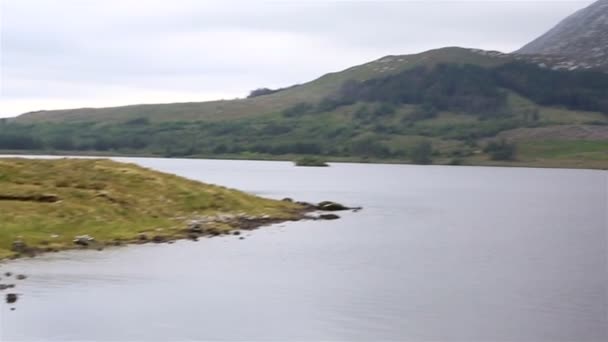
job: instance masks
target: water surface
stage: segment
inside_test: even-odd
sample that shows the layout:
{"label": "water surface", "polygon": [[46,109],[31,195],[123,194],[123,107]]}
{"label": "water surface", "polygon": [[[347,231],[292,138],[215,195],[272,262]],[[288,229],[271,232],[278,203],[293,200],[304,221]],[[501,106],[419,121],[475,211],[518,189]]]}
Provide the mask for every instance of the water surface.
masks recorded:
{"label": "water surface", "polygon": [[10,270],[31,275],[17,287],[22,295],[13,312],[4,303],[0,308],[0,341],[65,340],[127,341],[248,340],[554,341],[607,341],[608,333],[607,173],[603,171],[420,166],[336,164],[329,168],[298,168],[283,162],[225,161],[116,158],[156,169],[277,199],[285,197],[308,201],[333,200],[365,208],[359,213],[344,213],[339,221],[283,223],[246,234],[246,240],[228,237],[179,242],[172,245],[148,245],[92,251],[59,253],[0,265],[0,271]]}

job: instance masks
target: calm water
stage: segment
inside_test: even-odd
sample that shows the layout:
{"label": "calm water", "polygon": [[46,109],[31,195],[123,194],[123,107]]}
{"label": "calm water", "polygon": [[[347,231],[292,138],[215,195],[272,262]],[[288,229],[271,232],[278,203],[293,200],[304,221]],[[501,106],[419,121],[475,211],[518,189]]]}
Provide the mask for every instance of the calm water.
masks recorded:
{"label": "calm water", "polygon": [[0,340],[112,340],[116,341],[259,340],[542,341],[608,341],[608,250],[607,246],[608,172],[597,171],[336,164],[329,168],[295,168],[289,163],[274,162],[125,159],[149,167],[274,198],[290,197],[308,201],[334,200],[365,208],[360,213],[345,213],[340,221],[300,222],[279,225],[248,233],[245,240],[229,237],[180,242],[172,245],[150,245],[95,251],[61,253],[0,265],[0,271],[10,270],[31,275],[17,290],[23,294],[13,312],[4,303],[0,308]]}

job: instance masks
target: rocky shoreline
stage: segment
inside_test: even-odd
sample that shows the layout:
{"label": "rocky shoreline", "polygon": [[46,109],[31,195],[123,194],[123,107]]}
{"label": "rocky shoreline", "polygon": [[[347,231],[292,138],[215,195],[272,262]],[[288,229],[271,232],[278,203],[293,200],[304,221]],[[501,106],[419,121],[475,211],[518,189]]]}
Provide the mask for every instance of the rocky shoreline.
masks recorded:
{"label": "rocky shoreline", "polygon": [[[273,217],[269,215],[257,216],[242,214],[223,214],[212,216],[204,216],[192,218],[186,221],[183,229],[176,231],[165,231],[157,228],[154,232],[142,232],[129,239],[117,239],[110,241],[98,241],[93,235],[86,235],[74,236],[73,245],[69,245],[57,247],[39,247],[29,246],[24,240],[17,240],[13,241],[11,250],[16,253],[9,259],[16,259],[24,257],[34,257],[41,254],[77,249],[89,249],[102,250],[106,247],[151,243],[170,243],[184,239],[197,240],[204,237],[213,237],[227,235],[241,235],[241,231],[250,231],[261,227],[290,221],[313,220],[335,220],[341,217],[332,212],[347,211],[360,211],[361,207],[348,207],[337,202],[325,201],[316,204],[304,202],[294,202],[301,208],[289,217]],[[284,202],[293,202],[291,198],[284,198]]]}

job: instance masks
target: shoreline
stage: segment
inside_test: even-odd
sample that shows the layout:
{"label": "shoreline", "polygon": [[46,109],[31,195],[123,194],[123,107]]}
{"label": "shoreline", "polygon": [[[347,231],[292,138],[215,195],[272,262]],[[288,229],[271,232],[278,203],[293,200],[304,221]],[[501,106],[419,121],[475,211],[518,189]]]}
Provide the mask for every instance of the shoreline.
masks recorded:
{"label": "shoreline", "polygon": [[[15,254],[5,257],[0,257],[0,265],[12,260],[31,258],[50,253],[74,250],[96,250],[101,251],[109,247],[126,247],[130,245],[173,243],[180,240],[188,240],[197,241],[202,238],[210,238],[224,236],[236,236],[240,239],[246,239],[242,236],[243,232],[256,230],[268,226],[288,222],[327,220],[333,220],[341,218],[329,212],[344,211],[357,212],[363,208],[357,207],[353,208],[344,206],[335,202],[322,202],[317,205],[304,202],[296,202],[295,204],[301,206],[296,210],[285,214],[288,216],[274,217],[269,215],[257,216],[238,214],[222,214],[214,216],[205,216],[187,220],[184,224],[184,228],[176,231],[172,230],[156,229],[154,233],[146,232],[141,232],[131,237],[122,239],[115,239],[108,241],[97,241],[94,237],[86,235],[74,237],[73,244],[58,245],[46,247],[30,247],[25,244],[13,251]],[[323,205],[329,204],[337,206],[324,210]],[[291,202],[290,198],[282,201]]]}
{"label": "shoreline", "polygon": [[[385,159],[352,157],[320,156],[329,163],[343,163],[389,165],[432,166],[477,167],[533,168],[544,169],[600,170],[608,170],[608,164],[600,161],[598,165],[588,161],[574,160],[550,160],[543,159],[531,161],[495,161],[471,158],[462,160],[462,164],[458,165],[449,164],[452,158],[438,159],[435,163],[424,165],[411,163],[397,159]],[[303,155],[288,155],[284,157],[257,155],[204,155],[182,156],[166,156],[150,153],[133,153],[86,151],[81,152],[75,151],[32,151],[10,150],[0,150],[0,159],[4,156],[17,157],[44,157],[87,158],[139,158],[201,160],[254,161],[265,161],[292,162]]]}

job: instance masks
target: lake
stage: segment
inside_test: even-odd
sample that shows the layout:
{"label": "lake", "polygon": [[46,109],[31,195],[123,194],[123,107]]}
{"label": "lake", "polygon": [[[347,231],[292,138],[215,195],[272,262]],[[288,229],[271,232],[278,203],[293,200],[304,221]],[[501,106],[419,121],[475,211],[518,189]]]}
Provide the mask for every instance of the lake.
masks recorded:
{"label": "lake", "polygon": [[262,196],[279,199],[285,197],[314,202],[331,199],[348,205],[365,207],[362,211],[341,213],[341,220],[285,223],[245,233],[245,241],[233,236],[165,244],[110,248],[103,251],[70,251],[0,264],[1,273],[8,270],[29,275],[16,289],[21,295],[14,312],[4,302],[0,308],[0,341],[48,341],[85,340],[108,341],[272,340],[523,341],[608,341],[608,173],[604,171],[391,165],[335,164],[328,168],[299,168],[285,162],[114,158],[199,180],[244,190]]}

